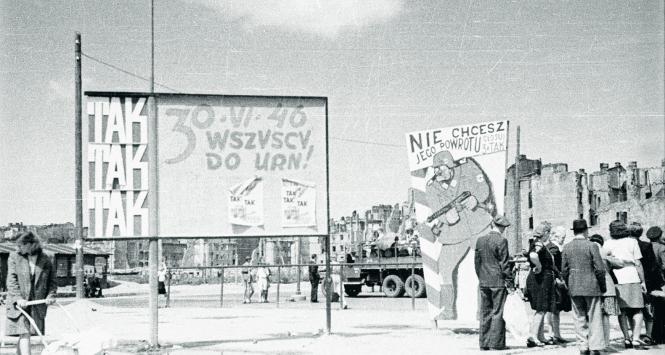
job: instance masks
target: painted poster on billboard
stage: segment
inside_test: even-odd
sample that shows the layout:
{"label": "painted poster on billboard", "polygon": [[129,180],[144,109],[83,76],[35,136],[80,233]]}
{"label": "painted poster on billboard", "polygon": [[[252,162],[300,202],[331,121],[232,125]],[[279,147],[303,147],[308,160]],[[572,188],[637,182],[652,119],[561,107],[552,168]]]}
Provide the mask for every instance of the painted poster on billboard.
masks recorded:
{"label": "painted poster on billboard", "polygon": [[416,230],[419,235],[430,317],[435,320],[445,319],[476,320],[478,283],[474,268],[474,248],[476,239],[489,231],[491,219],[498,213],[503,213],[507,146],[508,142],[508,120],[495,121],[407,133],[406,139],[412,187],[414,191],[414,205],[418,225]]}
{"label": "painted poster on billboard", "polygon": [[[256,236],[322,235],[328,234],[327,215],[327,98],[318,97],[229,96],[221,95],[155,94],[158,162],[148,161],[148,118],[147,95],[139,93],[87,92],[87,119],[83,120],[89,137],[85,147],[88,164],[84,169],[86,197],[84,203],[89,238],[148,237],[148,193],[158,193],[159,237]],[[283,203],[283,180],[309,182],[307,209],[301,206],[302,218],[285,221],[285,209],[291,207]],[[157,165],[157,191],[148,191],[148,166],[151,162]],[[239,199],[232,191],[250,180],[254,181],[253,188]],[[232,213],[245,210],[244,218]],[[245,209],[239,208],[241,200]]]}
{"label": "painted poster on billboard", "polygon": [[89,97],[86,108],[87,119],[83,118],[88,138],[84,148],[84,168],[83,181],[87,193],[84,199],[84,220],[88,228],[88,237],[148,236],[148,207],[147,203],[148,187],[148,130],[146,97]]}

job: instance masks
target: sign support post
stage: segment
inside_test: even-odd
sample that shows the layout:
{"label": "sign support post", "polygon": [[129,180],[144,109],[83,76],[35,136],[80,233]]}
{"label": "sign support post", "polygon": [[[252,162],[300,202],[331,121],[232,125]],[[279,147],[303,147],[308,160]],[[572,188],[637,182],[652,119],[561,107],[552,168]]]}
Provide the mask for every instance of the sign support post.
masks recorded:
{"label": "sign support post", "polygon": [[158,347],[158,252],[159,221],[158,192],[158,134],[156,106],[154,92],[154,0],[151,0],[151,62],[150,85],[150,95],[148,98],[148,128],[149,158],[149,179],[148,177],[149,188],[148,199],[150,208],[149,211],[149,233],[151,237],[149,241],[149,285],[150,289],[149,300],[150,326],[150,345],[154,347]]}
{"label": "sign support post", "polygon": [[82,199],[82,95],[81,62],[82,58],[81,51],[81,34],[76,31],[75,38],[75,210],[76,217],[75,226],[75,236],[76,240],[75,245],[76,254],[75,261],[76,297],[81,300],[84,296],[83,281],[83,237],[82,228],[83,224]]}

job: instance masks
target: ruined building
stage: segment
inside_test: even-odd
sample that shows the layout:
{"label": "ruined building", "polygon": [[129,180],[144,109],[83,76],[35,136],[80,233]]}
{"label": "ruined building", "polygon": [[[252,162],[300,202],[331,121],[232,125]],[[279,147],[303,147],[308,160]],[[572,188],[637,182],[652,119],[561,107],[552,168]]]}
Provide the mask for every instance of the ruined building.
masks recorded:
{"label": "ruined building", "polygon": [[[665,226],[665,191],[663,187],[663,178],[665,166],[639,169],[636,162],[630,162],[627,169],[617,162],[611,169],[606,163],[600,164],[600,171],[588,174],[583,170],[569,172],[567,164],[561,163],[542,165],[541,160],[531,160],[522,155],[519,160],[520,232],[517,236],[515,222],[506,232],[512,255],[528,247],[528,240],[536,224],[548,220],[554,227],[562,226],[569,230],[573,220],[579,218],[586,219],[591,228],[590,233],[599,233],[605,238],[609,237],[608,224],[615,219],[621,219],[627,222],[637,221],[648,227],[654,225]],[[515,221],[515,183],[514,164],[507,170],[505,207],[506,215],[511,221]]]}

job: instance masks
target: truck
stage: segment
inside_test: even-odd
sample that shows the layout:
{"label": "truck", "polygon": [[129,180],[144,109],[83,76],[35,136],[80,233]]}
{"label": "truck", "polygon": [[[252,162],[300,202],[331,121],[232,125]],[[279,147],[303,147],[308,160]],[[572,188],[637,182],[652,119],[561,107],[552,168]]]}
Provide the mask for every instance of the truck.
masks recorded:
{"label": "truck", "polygon": [[[416,297],[425,297],[426,290],[420,253],[416,243],[400,240],[395,238],[393,244],[378,240],[361,245],[361,252],[356,254],[354,263],[359,265],[348,264],[344,268],[344,291],[350,297],[356,297],[361,291],[363,285],[373,288],[378,285],[383,293],[388,297],[400,297],[405,294]],[[414,265],[412,276],[412,264]],[[346,260],[354,259],[351,257]]]}

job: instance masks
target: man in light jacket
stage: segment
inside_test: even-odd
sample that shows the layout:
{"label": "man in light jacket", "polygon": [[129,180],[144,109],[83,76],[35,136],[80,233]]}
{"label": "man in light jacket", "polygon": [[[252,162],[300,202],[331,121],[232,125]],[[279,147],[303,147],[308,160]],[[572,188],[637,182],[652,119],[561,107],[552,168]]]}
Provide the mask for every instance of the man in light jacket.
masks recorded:
{"label": "man in light jacket", "polygon": [[562,254],[562,270],[561,274],[569,289],[574,317],[575,328],[580,354],[599,354],[605,347],[602,311],[602,296],[606,291],[605,266],[600,254],[598,246],[587,239],[588,229],[586,220],[578,219],[573,222],[573,229],[574,236],[570,242],[564,246]]}

